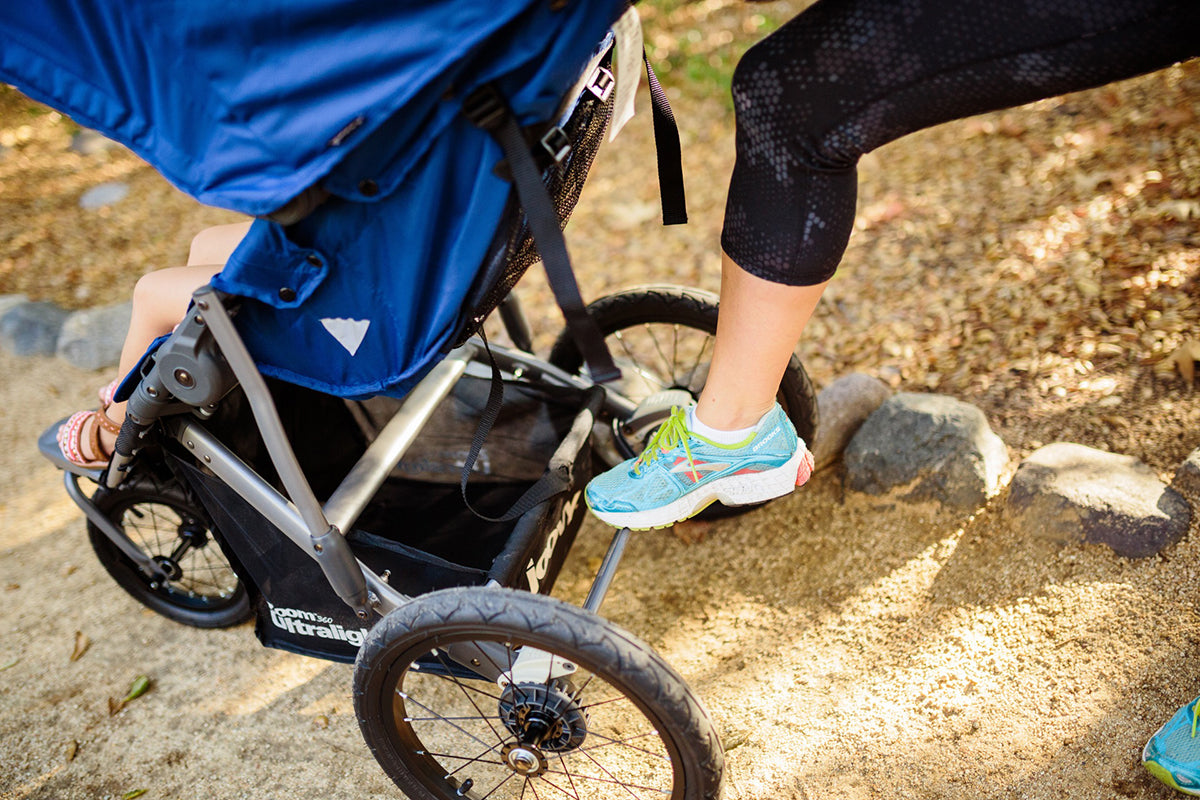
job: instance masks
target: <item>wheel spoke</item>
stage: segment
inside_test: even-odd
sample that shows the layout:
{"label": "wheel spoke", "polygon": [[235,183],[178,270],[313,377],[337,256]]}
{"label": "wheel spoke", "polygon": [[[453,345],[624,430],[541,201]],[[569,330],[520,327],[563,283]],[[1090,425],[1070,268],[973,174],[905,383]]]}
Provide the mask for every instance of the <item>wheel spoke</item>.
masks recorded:
{"label": "wheel spoke", "polygon": [[666,373],[673,381],[674,375],[672,367],[672,361],[668,359],[662,348],[661,343],[653,328],[651,328],[651,323],[645,323],[643,327],[655,350],[666,367]]}
{"label": "wheel spoke", "polygon": [[609,747],[618,746],[642,753],[654,758],[664,760],[669,762],[670,758],[667,754],[660,752],[655,752],[630,744],[634,739],[656,736],[656,733],[645,733],[623,739],[618,739],[607,737],[593,731],[589,731],[589,736],[605,740],[605,743],[581,748],[576,752],[592,752]]}
{"label": "wheel spoke", "polygon": [[[447,722],[450,726],[469,738],[486,748],[490,748],[494,749],[495,746],[489,744],[461,726],[447,720],[438,715],[436,711],[417,700],[410,695],[397,690],[396,694],[405,700],[410,700],[422,709]],[[499,744],[504,740],[498,740]]]}
{"label": "wheel spoke", "polygon": [[[592,759],[593,763],[608,777],[601,777],[575,772],[570,774],[577,778],[598,783],[615,785],[625,789],[633,798],[638,796],[633,793],[634,789],[662,794],[670,794],[671,790],[658,787],[632,784],[621,780],[612,775],[604,766]],[[556,771],[548,770],[552,774],[561,774]]]}
{"label": "wheel spoke", "polygon": [[481,717],[485,720],[488,726],[496,737],[498,741],[503,741],[503,737],[497,732],[490,718],[484,716],[484,712],[479,707],[476,703],[473,696],[469,693],[461,681],[454,675],[452,670],[448,664],[443,660],[441,651],[439,649],[436,653],[437,659],[451,675],[454,683],[462,692],[464,696]]}

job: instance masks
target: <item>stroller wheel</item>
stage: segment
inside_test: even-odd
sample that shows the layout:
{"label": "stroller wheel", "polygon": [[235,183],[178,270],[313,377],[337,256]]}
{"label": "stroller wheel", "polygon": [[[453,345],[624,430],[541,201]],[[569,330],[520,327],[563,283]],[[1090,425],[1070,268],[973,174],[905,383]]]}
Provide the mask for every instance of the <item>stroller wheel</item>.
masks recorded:
{"label": "stroller wheel", "polygon": [[[597,435],[594,447],[600,472],[640,453],[649,437],[674,404],[698,397],[706,381],[716,333],[718,310],[718,296],[703,291],[675,286],[637,287],[599,298],[587,307],[606,339],[610,352],[624,375],[615,389],[639,405],[632,419],[611,419]],[[800,360],[793,355],[783,377],[776,397],[801,438],[812,448],[817,427],[817,404],[814,388]],[[576,373],[583,369],[583,359],[568,332],[564,330],[553,345],[548,361],[569,372]],[[741,513],[753,506],[731,508],[715,504],[700,515],[702,519]]]}
{"label": "stroller wheel", "polygon": [[548,597],[499,588],[447,589],[420,596],[390,613],[371,631],[358,656],[354,682],[355,708],[363,735],[385,772],[410,798],[625,798],[647,797],[698,800],[719,797],[724,756],[708,715],[681,677],[646,645],[601,617]]}
{"label": "stroller wheel", "polygon": [[247,592],[214,538],[212,528],[205,515],[173,480],[159,481],[142,475],[138,480],[114,490],[102,490],[92,499],[98,509],[122,529],[159,567],[167,577],[158,581],[149,578],[101,531],[89,522],[88,533],[94,552],[107,571],[125,591],[145,606],[177,622],[201,628],[230,627],[248,619],[252,612]]}

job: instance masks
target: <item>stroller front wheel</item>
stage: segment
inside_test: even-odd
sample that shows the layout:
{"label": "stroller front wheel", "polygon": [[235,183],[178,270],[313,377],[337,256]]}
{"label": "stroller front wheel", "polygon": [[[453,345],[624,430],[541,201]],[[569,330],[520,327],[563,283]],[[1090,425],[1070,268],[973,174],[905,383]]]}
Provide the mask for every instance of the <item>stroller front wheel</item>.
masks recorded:
{"label": "stroller front wheel", "polygon": [[180,623],[201,628],[229,627],[245,621],[253,614],[248,593],[214,538],[213,529],[206,516],[174,480],[157,480],[146,475],[115,490],[102,489],[92,500],[96,507],[125,532],[159,567],[168,578],[158,581],[149,578],[95,525],[88,521],[88,535],[96,556],[115,581],[137,601],[160,614]]}
{"label": "stroller front wheel", "polygon": [[358,656],[354,682],[355,709],[364,738],[388,776],[411,798],[450,800],[466,797],[672,798],[676,800],[706,800],[720,795],[724,753],[705,710],[679,675],[645,644],[602,618],[552,598],[499,588],[447,589],[420,596],[390,613],[371,631]]}

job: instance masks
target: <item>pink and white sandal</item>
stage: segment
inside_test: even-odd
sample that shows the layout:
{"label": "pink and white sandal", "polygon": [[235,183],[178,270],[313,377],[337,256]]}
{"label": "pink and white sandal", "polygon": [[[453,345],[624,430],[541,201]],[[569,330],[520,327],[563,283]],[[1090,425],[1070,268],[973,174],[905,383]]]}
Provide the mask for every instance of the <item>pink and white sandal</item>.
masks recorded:
{"label": "pink and white sandal", "polygon": [[[119,433],[121,425],[108,417],[106,412],[112,405],[115,392],[120,383],[119,378],[99,390],[100,408],[93,411],[79,411],[69,417],[59,428],[56,434],[56,439],[61,453],[72,464],[87,469],[103,469],[110,461],[112,453],[103,446],[100,436],[101,428],[115,435]],[[83,444],[87,435],[91,453],[97,458],[90,459],[85,455]]]}

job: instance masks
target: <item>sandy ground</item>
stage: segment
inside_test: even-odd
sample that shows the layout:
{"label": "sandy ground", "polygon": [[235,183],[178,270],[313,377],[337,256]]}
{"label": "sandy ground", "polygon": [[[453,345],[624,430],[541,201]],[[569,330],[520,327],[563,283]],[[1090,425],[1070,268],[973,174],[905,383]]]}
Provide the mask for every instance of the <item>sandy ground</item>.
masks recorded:
{"label": "sandy ground", "polygon": [[[1097,546],[1052,547],[1021,536],[1004,522],[1003,495],[970,515],[846,492],[836,467],[819,474],[801,492],[749,515],[634,539],[603,612],[662,652],[704,699],[726,744],[728,798],[1167,798],[1173,794],[1142,772],[1139,748],[1168,715],[1200,691],[1197,528],[1159,557],[1131,562]],[[1017,459],[1043,443],[1063,439],[1140,456],[1166,477],[1200,441],[1200,404],[1177,377],[1155,364],[1197,330],[1194,216],[1200,145],[1188,128],[1200,102],[1196,69],[1180,69],[1128,85],[938,128],[864,161],[862,216],[847,264],[802,354],[819,386],[854,368],[872,372],[907,389],[938,390],[980,404]],[[248,625],[222,631],[189,630],[142,609],[111,581],[89,550],[81,517],[35,449],[35,435],[53,420],[90,403],[104,376],[72,369],[56,359],[0,358],[0,799],[147,798],[381,798],[398,796],[361,741],[350,700],[351,668],[261,648]],[[571,233],[588,296],[629,283],[668,280],[716,288],[715,243],[731,149],[728,120],[718,108],[683,105],[693,225],[660,235],[654,227],[654,188],[640,180],[648,164],[648,119],[635,120],[624,145],[603,156]],[[1093,306],[1116,319],[1122,309],[1084,284],[1065,301],[1055,283],[1029,279],[1022,262],[1056,275],[1090,230],[1070,227],[1093,219],[1112,228],[1087,250],[1158,303],[1129,334],[1091,321]],[[605,528],[589,521],[555,594],[579,603],[606,543]],[[1166,181],[1162,227],[1143,225],[1125,206]],[[79,249],[52,237],[54,217],[37,209],[26,230],[73,265]],[[144,239],[103,243],[115,260],[146,269]],[[152,689],[112,717],[107,707],[139,674],[151,677]],[[23,242],[8,238],[0,267],[28,257]],[[1109,150],[1135,177],[1087,160]],[[185,236],[163,243],[165,258],[182,259]],[[1042,342],[1047,322],[1066,315],[1063,331]],[[81,659],[70,661],[79,631],[91,642]],[[1021,352],[1025,324],[1033,337],[1034,362]],[[73,198],[71,186],[50,182],[45,191]],[[546,299],[536,280],[527,291],[535,306]],[[991,161],[971,163],[987,139]],[[1122,342],[1119,356],[1099,345]]]}

